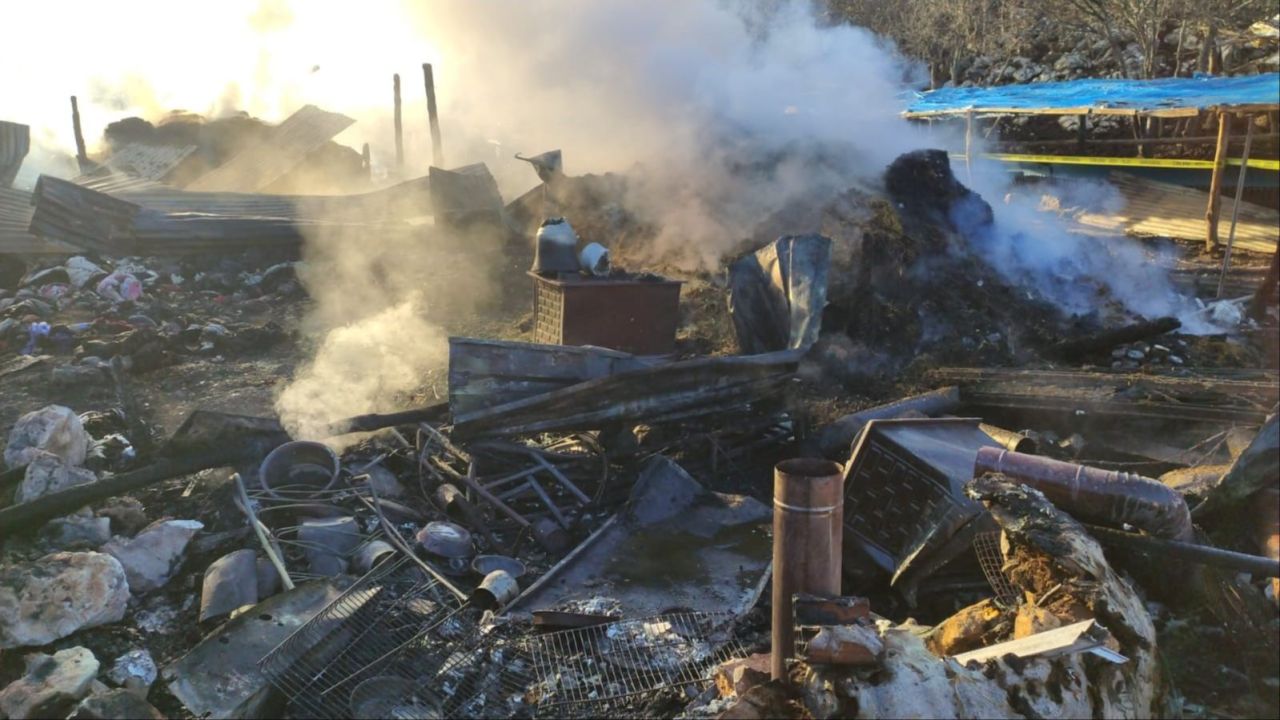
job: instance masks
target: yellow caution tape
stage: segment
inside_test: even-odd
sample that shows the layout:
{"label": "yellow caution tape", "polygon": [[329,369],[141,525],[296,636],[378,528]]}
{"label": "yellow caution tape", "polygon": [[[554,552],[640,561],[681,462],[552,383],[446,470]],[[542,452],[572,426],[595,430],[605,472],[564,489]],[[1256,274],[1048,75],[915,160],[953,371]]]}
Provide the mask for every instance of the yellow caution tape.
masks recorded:
{"label": "yellow caution tape", "polygon": [[[1170,158],[1138,158],[1043,155],[990,153],[981,155],[982,158],[1015,163],[1052,164],[1160,168],[1177,169],[1212,170],[1215,162],[1208,160],[1178,159]],[[1273,171],[1280,171],[1280,160],[1250,158],[1248,162],[1249,168]],[[1238,158],[1227,158],[1228,165],[1240,166],[1242,160]],[[960,160],[966,159],[963,153],[952,156]]]}

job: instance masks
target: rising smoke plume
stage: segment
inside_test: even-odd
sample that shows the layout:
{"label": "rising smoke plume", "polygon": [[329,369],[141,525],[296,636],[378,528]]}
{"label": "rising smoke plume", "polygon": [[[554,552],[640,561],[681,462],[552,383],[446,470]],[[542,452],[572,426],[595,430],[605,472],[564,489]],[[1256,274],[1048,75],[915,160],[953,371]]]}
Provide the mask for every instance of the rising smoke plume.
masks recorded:
{"label": "rising smoke plume", "polygon": [[[122,3],[25,3],[18,15],[24,26],[56,25],[86,38],[63,37],[57,53],[47,52],[40,33],[16,33],[0,67],[42,57],[43,74],[0,73],[0,98],[27,97],[24,120],[70,147],[66,94],[86,96],[86,136],[119,117],[183,108],[214,116],[236,109],[277,122],[306,102],[356,117],[357,123],[336,139],[353,147],[369,141],[380,173],[393,169],[389,75],[401,72],[405,102],[405,177],[424,175],[432,157],[418,70],[423,61],[434,62],[448,167],[486,161],[509,199],[535,183],[531,172],[511,155],[561,148],[569,174],[626,170],[635,177],[627,204],[661,231],[655,249],[669,266],[711,270],[760,221],[795,198],[878,181],[886,165],[900,153],[930,145],[960,146],[899,119],[908,91],[925,79],[922,67],[901,57],[890,44],[861,28],[822,25],[807,0],[742,3],[714,0],[656,3],[631,0],[555,0],[495,2],[369,0],[354,7],[283,0],[226,0],[197,21],[168,0],[134,0]],[[443,319],[462,310],[447,303],[492,295],[484,264],[440,255],[440,234],[430,241],[325,234],[308,245],[305,282],[317,305],[311,323],[318,354],[280,398],[279,410],[294,432],[311,436],[329,419],[384,407],[446,358]],[[1047,296],[1076,307],[1098,302],[1090,276],[1132,311],[1152,316],[1177,311],[1179,301],[1135,246],[1111,244],[1105,259],[1016,203],[1003,204],[1008,182],[1001,179],[976,183],[995,208],[999,232],[985,238],[987,252],[1012,281],[1034,283]],[[105,27],[123,27],[106,53],[92,36]]]}

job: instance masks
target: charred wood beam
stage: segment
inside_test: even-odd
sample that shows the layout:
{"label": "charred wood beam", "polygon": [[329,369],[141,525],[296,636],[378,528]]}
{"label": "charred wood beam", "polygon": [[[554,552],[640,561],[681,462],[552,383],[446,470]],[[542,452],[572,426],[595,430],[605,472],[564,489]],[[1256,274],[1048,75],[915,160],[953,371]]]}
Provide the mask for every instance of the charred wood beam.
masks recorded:
{"label": "charred wood beam", "polygon": [[244,451],[237,448],[222,448],[203,453],[163,459],[147,467],[40,497],[28,502],[0,509],[0,536],[30,532],[38,528],[50,519],[73,512],[78,508],[117,496],[165,480],[190,474],[207,469],[227,466],[246,460]]}
{"label": "charred wood beam", "polygon": [[1109,352],[1118,345],[1134,342],[1173,331],[1181,327],[1180,321],[1172,317],[1163,317],[1155,320],[1138,322],[1122,327],[1108,329],[1089,336],[1064,341],[1056,344],[1050,348],[1051,353],[1065,360],[1077,360],[1101,353]]}
{"label": "charred wood beam", "polygon": [[955,387],[945,387],[933,391],[870,408],[842,417],[823,428],[819,434],[817,442],[819,451],[823,457],[842,460],[847,458],[853,440],[861,429],[872,420],[897,418],[909,413],[918,412],[928,416],[951,412],[959,407],[961,400],[960,391]]}

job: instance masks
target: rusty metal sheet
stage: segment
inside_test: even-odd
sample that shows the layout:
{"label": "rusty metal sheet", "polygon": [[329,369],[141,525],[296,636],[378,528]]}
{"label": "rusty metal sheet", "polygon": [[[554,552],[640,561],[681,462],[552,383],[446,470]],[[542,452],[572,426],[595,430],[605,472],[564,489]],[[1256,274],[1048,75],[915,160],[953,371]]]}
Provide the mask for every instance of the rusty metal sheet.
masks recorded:
{"label": "rusty metal sheet", "polygon": [[789,350],[758,355],[703,358],[660,365],[580,383],[566,388],[489,408],[455,415],[454,437],[469,438],[573,430],[593,430],[611,423],[652,423],[678,420],[730,411],[779,394],[793,375],[802,353]]}
{"label": "rusty metal sheet", "polygon": [[325,111],[313,105],[306,105],[297,111],[270,132],[266,138],[252,143],[230,160],[189,184],[186,188],[193,191],[254,191],[263,189],[289,172],[315,150],[354,123],[353,119],[344,115]]}

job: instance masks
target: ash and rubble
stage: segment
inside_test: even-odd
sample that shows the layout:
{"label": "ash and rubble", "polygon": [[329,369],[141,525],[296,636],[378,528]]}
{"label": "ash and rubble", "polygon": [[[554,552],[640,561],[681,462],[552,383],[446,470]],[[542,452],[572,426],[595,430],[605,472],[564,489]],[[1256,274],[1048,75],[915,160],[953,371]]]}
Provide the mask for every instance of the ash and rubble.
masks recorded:
{"label": "ash and rubble", "polygon": [[[790,202],[739,242],[718,276],[664,265],[651,246],[660,229],[628,202],[627,176],[566,176],[559,164],[538,170],[543,184],[504,207],[485,168],[432,171],[434,230],[485,227],[502,251],[503,309],[470,324],[494,338],[451,337],[447,377],[429,377],[387,412],[328,417],[324,437],[294,438],[272,412],[272,395],[311,347],[298,328],[314,294],[295,246],[195,254],[114,258],[95,247],[6,273],[0,293],[0,380],[7,400],[0,553],[0,708],[8,717],[267,716],[970,717],[1230,715],[1276,713],[1276,380],[1252,329],[1275,327],[1276,314],[1227,316],[1219,336],[1179,335],[1177,323],[1138,316],[1097,286],[1096,313],[1066,313],[1042,289],[1013,282],[984,258],[979,235],[994,222],[990,205],[955,179],[944,152],[920,150],[898,158],[882,180]],[[592,315],[623,324],[638,310],[611,306],[607,288],[683,281],[678,309],[655,329],[675,350],[657,357],[605,347],[533,343],[546,306],[525,318],[535,238],[549,206],[573,225],[579,243],[608,246],[614,267],[594,308],[567,310],[577,272],[560,275],[561,327],[613,337]],[[783,544],[770,478],[780,460],[825,456],[843,473],[839,592],[812,601],[817,619],[796,617],[796,648],[773,648],[770,593],[779,560],[812,550]],[[216,374],[214,404],[197,388],[175,399],[153,379],[185,371]],[[1042,469],[1042,474],[983,469],[991,450]],[[1050,481],[1063,467],[1094,479],[1079,498]],[[1141,512],[1186,518],[1187,533],[1164,533]],[[165,129],[116,127],[122,145]],[[772,652],[788,656],[784,677],[771,674]]]}

